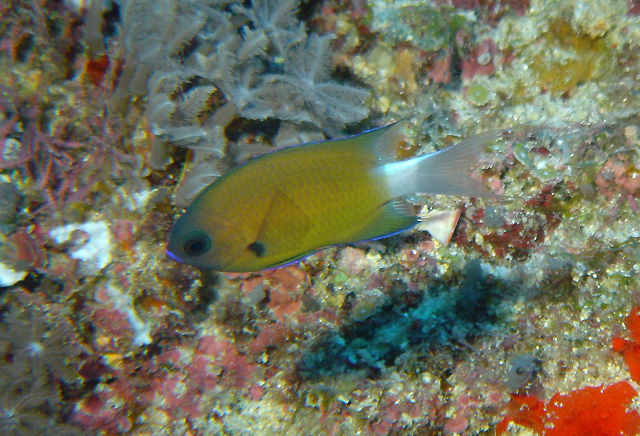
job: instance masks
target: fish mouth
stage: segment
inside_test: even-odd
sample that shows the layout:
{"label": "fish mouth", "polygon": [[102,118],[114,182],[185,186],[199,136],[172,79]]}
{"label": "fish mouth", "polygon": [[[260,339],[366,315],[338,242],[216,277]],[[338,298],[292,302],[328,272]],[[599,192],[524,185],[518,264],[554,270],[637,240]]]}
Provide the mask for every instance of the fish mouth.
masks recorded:
{"label": "fish mouth", "polygon": [[183,260],[179,257],[174,254],[168,249],[166,249],[165,252],[167,256],[168,257],[173,260],[180,263],[183,263]]}

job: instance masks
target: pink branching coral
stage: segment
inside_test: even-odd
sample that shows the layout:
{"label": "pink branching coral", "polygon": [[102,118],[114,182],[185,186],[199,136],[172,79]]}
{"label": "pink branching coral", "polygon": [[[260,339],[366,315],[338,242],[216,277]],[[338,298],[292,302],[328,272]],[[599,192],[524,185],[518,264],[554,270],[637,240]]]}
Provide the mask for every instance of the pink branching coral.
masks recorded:
{"label": "pink branching coral", "polygon": [[78,188],[77,179],[71,176],[78,173],[86,165],[77,155],[77,151],[86,151],[87,143],[69,138],[70,134],[61,127],[57,127],[53,133],[49,132],[42,104],[34,94],[26,99],[20,98],[14,90],[6,87],[0,87],[0,114],[6,119],[0,126],[0,169],[18,169],[36,180],[37,186],[49,203],[55,208],[64,203],[65,198]]}
{"label": "pink branching coral", "polygon": [[477,75],[482,75],[489,76],[495,73],[496,69],[494,62],[494,59],[498,53],[498,47],[492,40],[488,39],[481,42],[471,50],[470,54],[462,60],[461,70],[462,68],[461,78],[464,80],[470,80]]}
{"label": "pink branching coral", "polygon": [[7,2],[12,13],[4,14],[0,29],[0,56],[7,71],[0,83],[0,171],[11,172],[17,181],[21,177],[28,195],[25,202],[36,214],[45,210],[59,210],[71,201],[85,200],[90,190],[96,188],[96,179],[107,176],[104,158],[114,156],[120,143],[120,129],[104,129],[115,121],[106,110],[108,89],[98,89],[104,95],[90,95],[97,89],[85,87],[77,74],[75,58],[81,50],[78,28],[80,17],[63,2],[11,0]]}

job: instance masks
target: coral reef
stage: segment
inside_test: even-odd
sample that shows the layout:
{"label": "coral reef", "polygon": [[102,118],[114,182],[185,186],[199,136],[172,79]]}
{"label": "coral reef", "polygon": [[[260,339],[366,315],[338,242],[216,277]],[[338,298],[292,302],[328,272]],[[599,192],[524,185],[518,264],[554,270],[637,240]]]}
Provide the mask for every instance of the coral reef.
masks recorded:
{"label": "coral reef", "polygon": [[[234,0],[95,0],[87,3],[13,0],[0,4],[0,316],[0,433],[11,435],[91,434],[100,435],[295,435],[590,434],[638,434],[640,259],[638,218],[640,189],[638,88],[640,20],[638,2],[622,0],[530,1]],[[205,185],[250,157],[285,146],[360,131],[403,118],[408,126],[396,154],[401,160],[440,149],[478,131],[514,127],[480,162],[472,175],[503,198],[496,199],[415,196],[409,199],[424,217],[446,210],[458,220],[447,247],[419,228],[377,241],[327,249],[291,266],[253,274],[228,274],[200,271],[165,258],[166,235],[174,219]],[[584,412],[595,403],[599,413]]]}
{"label": "coral reef", "polygon": [[219,173],[217,166],[229,147],[223,130],[239,118],[254,120],[274,119],[300,124],[309,124],[334,136],[346,124],[362,120],[370,112],[365,103],[369,92],[359,87],[339,83],[331,78],[333,67],[330,35],[320,36],[307,30],[297,17],[298,3],[294,0],[280,1],[256,0],[246,7],[235,1],[214,2],[206,5],[193,1],[173,1],[152,2],[141,0],[122,1],[120,32],[124,67],[113,96],[114,104],[125,111],[135,99],[142,96],[147,100],[146,117],[153,137],[152,150],[152,166],[162,169],[168,162],[167,144],[189,147],[194,150],[191,162],[191,171],[186,173],[182,189],[187,192],[178,197],[185,205]]}

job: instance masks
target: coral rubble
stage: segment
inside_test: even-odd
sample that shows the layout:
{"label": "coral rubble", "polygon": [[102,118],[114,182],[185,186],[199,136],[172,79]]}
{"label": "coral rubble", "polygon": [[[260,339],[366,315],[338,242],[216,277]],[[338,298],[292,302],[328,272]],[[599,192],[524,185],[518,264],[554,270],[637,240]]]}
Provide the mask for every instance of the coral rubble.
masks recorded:
{"label": "coral rubble", "polygon": [[[639,56],[640,10],[638,2],[622,0],[452,0],[285,0],[93,0],[89,2],[8,0],[0,8],[0,432],[10,435],[90,434],[101,435],[294,435],[589,434],[638,435],[640,260]],[[206,184],[253,156],[289,145],[357,132],[403,118],[409,128],[396,153],[401,160],[440,149],[479,131],[514,127],[479,163],[473,175],[502,198],[492,199],[416,196],[409,199],[423,217],[448,211],[458,223],[438,240],[418,228],[383,240],[327,249],[289,267],[252,274],[225,274],[197,270],[167,259],[163,250],[172,221]],[[595,403],[599,413],[584,412]]]}

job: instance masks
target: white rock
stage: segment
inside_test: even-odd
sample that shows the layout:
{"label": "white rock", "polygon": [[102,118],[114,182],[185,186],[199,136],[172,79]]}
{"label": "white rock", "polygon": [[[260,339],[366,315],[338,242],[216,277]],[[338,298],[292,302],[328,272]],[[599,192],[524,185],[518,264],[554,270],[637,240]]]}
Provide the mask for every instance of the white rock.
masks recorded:
{"label": "white rock", "polygon": [[107,266],[111,261],[111,251],[113,247],[111,234],[107,223],[103,221],[96,222],[87,222],[80,224],[71,224],[50,230],[49,235],[54,239],[56,243],[61,244],[70,240],[73,232],[80,231],[86,233],[88,236],[86,240],[72,247],[69,252],[71,257],[80,261],[81,263],[82,272],[87,275],[93,275],[97,273]]}
{"label": "white rock", "polygon": [[13,285],[18,282],[22,280],[26,277],[27,273],[26,271],[15,271],[8,266],[0,262],[0,286],[4,287]]}

